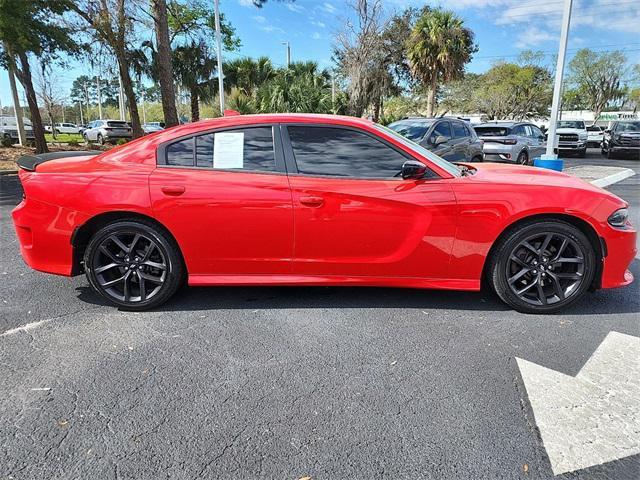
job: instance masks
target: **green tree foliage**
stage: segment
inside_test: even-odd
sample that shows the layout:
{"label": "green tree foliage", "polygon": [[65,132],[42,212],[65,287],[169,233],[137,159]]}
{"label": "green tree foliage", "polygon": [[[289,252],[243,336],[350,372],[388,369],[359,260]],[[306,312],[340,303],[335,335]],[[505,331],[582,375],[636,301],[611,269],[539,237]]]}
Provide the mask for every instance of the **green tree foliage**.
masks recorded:
{"label": "green tree foliage", "polygon": [[25,91],[34,131],[37,154],[48,151],[44,135],[44,129],[39,109],[29,61],[31,55],[43,62],[48,62],[56,58],[59,52],[64,51],[72,53],[79,51],[79,46],[72,37],[70,29],[63,25],[61,17],[73,7],[73,1],[67,0],[0,0],[0,63],[14,71]]}
{"label": "green tree foliage", "polygon": [[473,55],[477,50],[474,40],[474,34],[470,29],[465,27],[462,19],[452,12],[440,9],[428,9],[422,14],[415,23],[407,44],[407,55],[414,78],[425,86],[428,92],[427,105],[427,115],[432,116],[435,111],[435,103],[438,84],[458,79],[463,76],[465,65],[471,61]]}
{"label": "green tree foliage", "polygon": [[588,49],[580,49],[568,64],[569,70],[568,80],[570,86],[580,91],[584,96],[585,103],[594,113],[594,122],[598,119],[601,112],[612,102],[624,98],[626,92],[622,80],[628,71],[626,67],[627,58],[622,51],[606,52],[595,52]]}
{"label": "green tree foliage", "polygon": [[214,82],[212,76],[216,69],[216,62],[210,53],[207,45],[203,42],[197,42],[193,41],[188,44],[181,45],[173,49],[173,70],[177,80],[183,86],[188,89],[190,97],[191,121],[198,121],[200,118],[200,111],[199,104],[200,100],[208,100],[213,98],[215,89]]}

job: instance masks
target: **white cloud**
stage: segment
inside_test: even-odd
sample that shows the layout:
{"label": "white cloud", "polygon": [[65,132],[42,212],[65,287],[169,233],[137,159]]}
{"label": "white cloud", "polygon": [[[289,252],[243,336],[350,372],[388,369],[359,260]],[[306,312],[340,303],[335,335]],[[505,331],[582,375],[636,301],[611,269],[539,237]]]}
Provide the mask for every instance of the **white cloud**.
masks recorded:
{"label": "white cloud", "polygon": [[253,2],[253,0],[238,0],[238,1],[241,6],[248,7],[253,7],[255,6]]}
{"label": "white cloud", "polygon": [[311,21],[310,23],[315,26],[319,28],[326,28],[326,24],[322,22],[318,21]]}
{"label": "white cloud", "polygon": [[298,13],[304,11],[304,7],[298,4],[294,3],[286,3],[285,5],[290,11]]}
{"label": "white cloud", "polygon": [[266,22],[266,18],[263,16],[257,15],[252,18],[258,23],[263,24]]}
{"label": "white cloud", "polygon": [[334,13],[338,10],[330,3],[326,2],[324,2],[322,6],[322,9],[329,13]]}
{"label": "white cloud", "polygon": [[313,32],[311,36],[311,38],[315,40],[319,40],[321,37],[321,35],[317,32]]}
{"label": "white cloud", "polygon": [[557,36],[546,31],[540,29],[535,26],[530,26],[519,35],[516,43],[516,47],[522,49],[526,49],[530,48],[539,49],[543,43],[554,40],[557,41]]}
{"label": "white cloud", "polygon": [[282,34],[286,33],[282,28],[271,25],[265,25],[258,28],[263,31],[269,33],[282,33]]}

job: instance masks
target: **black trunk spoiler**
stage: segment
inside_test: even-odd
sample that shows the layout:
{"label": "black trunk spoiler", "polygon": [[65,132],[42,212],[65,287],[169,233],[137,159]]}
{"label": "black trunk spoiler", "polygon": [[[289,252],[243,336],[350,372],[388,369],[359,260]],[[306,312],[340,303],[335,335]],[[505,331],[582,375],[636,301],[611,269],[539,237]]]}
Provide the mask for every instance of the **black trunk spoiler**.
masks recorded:
{"label": "black trunk spoiler", "polygon": [[21,168],[28,171],[35,171],[38,165],[51,160],[82,156],[94,156],[99,155],[102,151],[65,151],[63,152],[55,152],[33,155],[26,155],[19,158],[16,163]]}

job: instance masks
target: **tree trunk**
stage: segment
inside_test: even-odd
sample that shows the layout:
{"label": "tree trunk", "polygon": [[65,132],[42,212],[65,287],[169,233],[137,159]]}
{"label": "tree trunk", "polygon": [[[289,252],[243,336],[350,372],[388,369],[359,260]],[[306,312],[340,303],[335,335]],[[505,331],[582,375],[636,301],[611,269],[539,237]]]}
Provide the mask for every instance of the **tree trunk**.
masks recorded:
{"label": "tree trunk", "polygon": [[172,63],[172,54],[169,36],[166,0],[152,0],[152,4],[154,12],[154,20],[157,43],[157,53],[158,71],[160,88],[163,111],[166,127],[174,126],[179,124],[178,118],[173,80]]}
{"label": "tree trunk", "polygon": [[122,85],[128,106],[132,128],[132,138],[138,138],[144,135],[141,125],[137,104],[137,103],[129,70],[129,65],[124,51],[116,51],[120,75],[122,80]]}
{"label": "tree trunk", "polygon": [[197,91],[191,88],[190,93],[191,120],[193,122],[200,121],[199,101],[199,97]]}
{"label": "tree trunk", "polygon": [[427,117],[433,117],[435,112],[435,101],[437,86],[437,77],[434,75],[430,82],[430,85],[428,90],[427,105]]}
{"label": "tree trunk", "polygon": [[33,85],[29,62],[26,53],[22,52],[18,54],[20,60],[21,68],[16,68],[16,73],[25,91],[28,105],[30,111],[36,146],[36,154],[45,153],[49,151],[46,143],[45,132],[37,102],[35,90]]}

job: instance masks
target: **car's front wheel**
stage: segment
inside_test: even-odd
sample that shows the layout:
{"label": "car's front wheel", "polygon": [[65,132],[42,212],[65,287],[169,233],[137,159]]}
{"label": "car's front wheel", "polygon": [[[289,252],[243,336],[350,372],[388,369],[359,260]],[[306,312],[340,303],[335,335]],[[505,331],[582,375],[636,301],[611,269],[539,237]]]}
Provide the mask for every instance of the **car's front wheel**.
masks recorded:
{"label": "car's front wheel", "polygon": [[559,220],[544,220],[525,223],[519,226],[500,239],[492,255],[488,269],[489,281],[500,298],[516,310],[525,313],[551,313],[561,310],[581,298],[592,283],[596,269],[596,258],[594,250],[585,234],[573,225]]}
{"label": "car's front wheel", "polygon": [[101,133],[97,135],[97,140],[100,145],[104,145],[105,144],[105,140]]}
{"label": "car's front wheel", "polygon": [[529,161],[529,157],[527,151],[523,150],[519,154],[517,158],[516,163],[523,165],[528,165]]}
{"label": "car's front wheel", "polygon": [[93,235],[85,251],[84,264],[86,275],[92,287],[101,295],[112,303],[129,310],[143,310],[155,307],[163,303],[173,295],[182,283],[184,272],[184,268],[179,249],[174,240],[161,229],[150,222],[138,220],[132,221],[124,220],[108,224]]}

